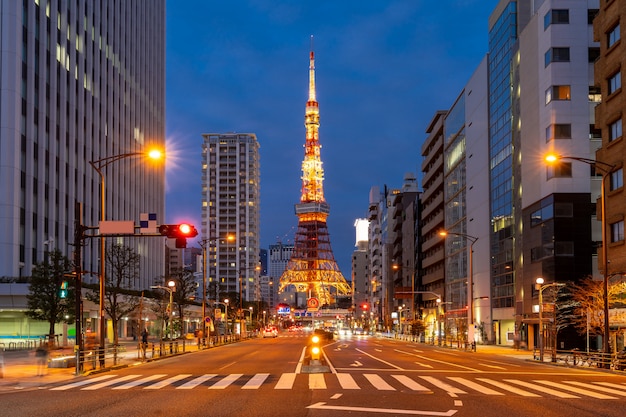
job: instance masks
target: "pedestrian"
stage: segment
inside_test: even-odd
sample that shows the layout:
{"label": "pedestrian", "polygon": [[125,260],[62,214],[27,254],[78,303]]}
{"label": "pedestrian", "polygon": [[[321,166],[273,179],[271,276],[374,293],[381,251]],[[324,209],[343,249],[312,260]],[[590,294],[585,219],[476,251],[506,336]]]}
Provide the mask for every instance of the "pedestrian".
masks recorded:
{"label": "pedestrian", "polygon": [[41,345],[36,349],[37,369],[37,376],[44,376],[46,373],[48,354],[47,346]]}
{"label": "pedestrian", "polygon": [[145,360],[146,356],[146,352],[148,344],[148,334],[147,329],[144,328],[141,335],[142,339],[142,347],[143,357]]}

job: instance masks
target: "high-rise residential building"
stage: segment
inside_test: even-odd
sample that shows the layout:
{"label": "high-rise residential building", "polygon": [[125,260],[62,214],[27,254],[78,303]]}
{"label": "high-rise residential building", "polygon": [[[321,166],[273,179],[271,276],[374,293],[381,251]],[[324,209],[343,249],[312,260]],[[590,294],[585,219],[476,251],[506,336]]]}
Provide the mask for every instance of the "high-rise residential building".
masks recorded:
{"label": "high-rise residential building", "polygon": [[[621,83],[621,75],[626,67],[626,44],[621,39],[621,34],[626,32],[626,3],[622,1],[601,0],[598,14],[593,23],[594,29],[594,39],[598,42],[599,56],[595,64],[595,82],[596,92],[601,94],[602,99],[596,108],[596,127],[602,138],[601,145],[595,156],[598,161],[599,175],[608,174],[605,187],[606,229],[606,250],[608,255],[606,264],[600,255],[600,269],[609,275],[626,271],[626,252],[624,228],[624,219],[626,215],[626,194],[624,190],[624,174],[623,167],[626,156],[626,147],[623,134],[623,125],[626,113],[626,95],[623,91]],[[613,168],[606,166],[611,164]]]}
{"label": "high-rise residential building", "polygon": [[260,226],[260,177],[259,144],[255,135],[247,133],[203,133],[202,176],[202,223],[201,227],[202,239],[207,243],[206,254],[206,266],[207,298],[212,299],[221,299],[238,293],[245,301],[253,301],[258,292],[256,288],[259,272],[260,242],[259,238]]}
{"label": "high-rise residential building", "polygon": [[352,252],[351,273],[352,297],[353,317],[360,326],[368,329],[372,327],[371,302],[369,291],[369,282],[370,278],[369,269],[369,250],[368,239],[369,221],[366,219],[357,219],[354,224],[356,237],[356,249]]}
{"label": "high-rise residential building", "polygon": [[388,200],[390,244],[391,250],[391,263],[392,273],[391,277],[393,292],[393,304],[392,311],[398,311],[398,324],[397,329],[407,333],[411,331],[413,321],[422,317],[418,313],[419,305],[416,290],[417,275],[419,271],[417,270],[418,262],[417,249],[421,240],[419,236],[419,193],[417,180],[414,173],[408,173],[404,176],[402,188],[392,190],[389,195]]}
{"label": "high-rise residential building", "polygon": [[445,229],[444,202],[444,160],[443,156],[444,142],[444,121],[447,111],[437,111],[426,129],[427,136],[421,148],[422,164],[422,187],[423,191],[420,197],[421,212],[419,221],[421,225],[421,241],[420,250],[421,256],[418,268],[418,288],[426,293],[418,295],[423,322],[427,330],[427,337],[432,337],[437,330],[438,312],[440,305],[437,301],[439,295],[443,300],[445,285],[445,240],[438,234]]}
{"label": "high-rise residential building", "polygon": [[389,270],[385,248],[386,235],[386,201],[378,186],[373,186],[370,190],[369,196],[368,219],[369,223],[368,234],[368,246],[370,266],[369,269],[369,295],[371,302],[372,321],[377,331],[386,328],[389,324],[389,305],[387,297],[385,296],[386,292]]}

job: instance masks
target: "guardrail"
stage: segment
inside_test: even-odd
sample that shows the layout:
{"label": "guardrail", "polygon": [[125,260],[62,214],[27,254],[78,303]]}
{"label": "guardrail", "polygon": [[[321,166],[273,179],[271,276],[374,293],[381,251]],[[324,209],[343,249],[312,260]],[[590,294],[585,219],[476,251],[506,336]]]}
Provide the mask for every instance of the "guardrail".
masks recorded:
{"label": "guardrail", "polygon": [[[623,352],[617,353],[604,353],[600,351],[581,351],[577,348],[572,350],[567,350],[547,351],[543,353],[548,356],[551,362],[561,363],[567,366],[574,367],[581,367],[600,368],[621,371],[626,370],[626,356]],[[538,361],[540,357],[540,352],[538,348],[533,349],[533,358]]]}

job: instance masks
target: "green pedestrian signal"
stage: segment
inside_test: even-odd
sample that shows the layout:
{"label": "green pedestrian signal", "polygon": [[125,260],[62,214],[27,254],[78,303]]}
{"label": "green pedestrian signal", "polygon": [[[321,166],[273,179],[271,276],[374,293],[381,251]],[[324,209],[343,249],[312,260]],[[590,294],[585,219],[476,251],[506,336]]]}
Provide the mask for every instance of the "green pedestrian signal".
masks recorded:
{"label": "green pedestrian signal", "polygon": [[68,282],[66,281],[62,281],[60,286],[59,295],[60,298],[63,299],[67,298],[68,292]]}

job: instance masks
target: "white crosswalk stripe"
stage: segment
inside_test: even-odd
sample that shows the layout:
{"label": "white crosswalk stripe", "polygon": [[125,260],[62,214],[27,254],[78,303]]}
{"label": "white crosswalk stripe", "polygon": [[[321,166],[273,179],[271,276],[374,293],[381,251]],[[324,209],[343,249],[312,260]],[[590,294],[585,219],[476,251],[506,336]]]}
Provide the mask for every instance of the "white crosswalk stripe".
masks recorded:
{"label": "white crosswalk stripe", "polygon": [[254,390],[265,389],[288,390],[306,387],[311,390],[328,390],[333,389],[358,390],[399,391],[408,389],[414,392],[431,393],[438,389],[457,396],[477,393],[490,396],[517,395],[523,397],[556,397],[566,399],[590,398],[612,400],[626,397],[626,384],[620,384],[596,381],[566,381],[534,380],[477,378],[407,374],[346,373],[328,373],[306,374],[282,373],[277,380],[268,373],[260,373],[252,375],[236,374],[206,374],[195,376],[191,374],[178,374],[174,375],[160,374],[145,376],[134,374],[120,376],[109,374],[86,379],[50,388],[59,391],[75,389],[93,391],[102,389],[125,390],[134,388],[150,390],[167,389],[187,390],[196,388],[201,389],[220,390],[231,389]]}
{"label": "white crosswalk stripe", "polygon": [[515,394],[526,397],[540,397],[540,395],[527,391],[521,389],[504,383],[503,381],[487,379],[488,378],[477,378],[477,380],[493,385],[500,389],[502,389]]}
{"label": "white crosswalk stripe", "polygon": [[192,389],[218,375],[216,374],[207,374],[200,376],[189,381],[182,385],[177,387],[177,389]]}

